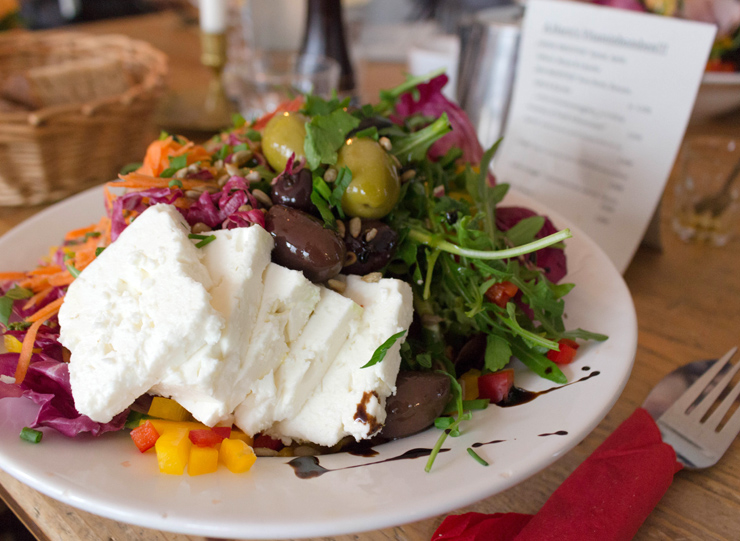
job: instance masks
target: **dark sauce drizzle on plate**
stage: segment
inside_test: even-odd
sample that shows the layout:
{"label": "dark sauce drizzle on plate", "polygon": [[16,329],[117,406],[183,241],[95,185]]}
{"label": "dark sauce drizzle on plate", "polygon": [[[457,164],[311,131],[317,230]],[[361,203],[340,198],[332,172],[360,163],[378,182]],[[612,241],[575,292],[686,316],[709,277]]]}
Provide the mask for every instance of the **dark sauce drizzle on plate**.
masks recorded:
{"label": "dark sauce drizzle on plate", "polygon": [[[321,466],[317,457],[311,456],[298,457],[287,463],[294,469],[296,476],[302,479],[309,479],[318,477],[326,473],[330,472],[367,466],[407,459],[413,459],[430,455],[433,449],[419,448],[408,450],[399,456],[377,461],[360,464],[333,469],[328,469]],[[449,451],[449,448],[444,448],[439,451],[440,453]]]}
{"label": "dark sauce drizzle on plate", "polygon": [[[294,458],[288,463],[294,470],[296,476],[302,479],[312,479],[329,472],[356,468],[407,459],[413,459],[430,455],[433,449],[416,448],[405,452],[398,456],[382,460],[333,469],[327,469],[320,465],[319,459],[315,456],[306,456]],[[530,402],[537,397],[592,378],[600,375],[600,371],[594,371],[574,382],[540,391],[530,391],[516,387],[512,387],[508,396],[505,400],[496,404],[500,407],[511,407]],[[347,448],[346,452],[355,456],[368,457],[378,456],[378,452],[372,448],[376,445],[387,442],[381,436],[365,442],[359,442]],[[478,448],[483,446],[505,442],[507,440],[494,440],[486,442],[474,442],[471,447]],[[538,437],[555,436],[564,436],[569,433],[563,429],[555,432],[539,434]],[[449,451],[449,448],[440,449],[440,453]],[[582,371],[588,371],[591,367],[582,367]]]}

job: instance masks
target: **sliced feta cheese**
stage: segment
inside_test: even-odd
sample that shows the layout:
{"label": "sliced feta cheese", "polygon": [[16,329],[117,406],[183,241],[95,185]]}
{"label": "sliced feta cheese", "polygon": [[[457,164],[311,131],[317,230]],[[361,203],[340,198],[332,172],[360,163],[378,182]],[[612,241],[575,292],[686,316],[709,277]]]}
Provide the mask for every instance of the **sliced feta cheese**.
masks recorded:
{"label": "sliced feta cheese", "polygon": [[254,434],[267,428],[275,422],[291,417],[297,413],[323,377],[352,330],[359,325],[363,310],[357,303],[331,290],[320,286],[320,299],[300,336],[292,344],[290,350],[282,363],[275,369],[259,380],[253,390],[235,412],[237,425],[247,433]]}
{"label": "sliced feta cheese", "polygon": [[59,314],[61,343],[71,351],[69,367],[71,387],[77,410],[98,422],[108,422],[159,381],[168,368],[182,363],[203,347],[218,344],[225,319],[211,305],[211,297],[207,289],[212,286],[209,274],[201,259],[203,254],[188,237],[189,227],[175,207],[162,204],[150,207],[125,229],[118,239],[90,264],[70,286]]}
{"label": "sliced feta cheese", "polygon": [[[255,416],[268,416],[267,411],[276,394],[274,379],[274,371],[284,360],[293,344],[300,336],[320,298],[320,288],[312,283],[300,272],[270,263],[265,271],[264,290],[262,300],[241,376],[240,386],[265,397],[266,402],[261,413],[255,413]],[[236,425],[249,433],[254,433],[240,423],[246,407],[238,406],[235,411]],[[246,399],[246,393],[241,399]]]}
{"label": "sliced feta cheese", "polygon": [[344,294],[365,309],[359,324],[351,333],[317,387],[297,414],[273,425],[266,433],[285,440],[296,439],[330,446],[349,435],[358,440],[370,437],[381,427],[385,419],[385,399],[395,391],[395,382],[400,364],[400,347],[406,336],[398,340],[388,351],[383,361],[367,368],[362,368],[371,358],[376,349],[395,333],[409,329],[413,312],[411,287],[401,280],[384,279],[374,283],[369,283],[356,276],[348,276]]}
{"label": "sliced feta cheese", "polygon": [[212,232],[216,239],[202,248],[204,262],[213,284],[209,290],[212,305],[224,318],[226,322],[219,342],[203,348],[183,363],[168,370],[161,381],[150,390],[155,393],[173,398],[191,413],[198,420],[210,426],[226,419],[247,394],[248,389],[238,383],[243,382],[241,376],[263,293],[263,276],[269,263],[273,242],[271,235],[261,227],[252,227]]}

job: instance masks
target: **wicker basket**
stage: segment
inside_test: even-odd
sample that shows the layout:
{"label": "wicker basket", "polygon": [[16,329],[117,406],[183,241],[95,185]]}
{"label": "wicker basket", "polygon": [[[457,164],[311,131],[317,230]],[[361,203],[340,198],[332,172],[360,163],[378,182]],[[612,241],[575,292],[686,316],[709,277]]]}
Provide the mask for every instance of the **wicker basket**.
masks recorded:
{"label": "wicker basket", "polygon": [[[142,160],[148,143],[154,138],[154,110],[163,91],[166,72],[166,56],[146,43],[121,36],[94,36],[71,32],[17,33],[0,38],[0,82],[36,67],[71,62],[77,66],[75,73],[81,73],[79,66],[88,60],[92,79],[102,60],[118,62],[129,83],[125,92],[82,103],[57,104],[30,111],[0,111],[0,206],[28,205],[54,201],[91,186],[113,178],[124,164]],[[75,83],[57,77],[41,83],[59,85],[58,91],[72,94],[66,86]]]}

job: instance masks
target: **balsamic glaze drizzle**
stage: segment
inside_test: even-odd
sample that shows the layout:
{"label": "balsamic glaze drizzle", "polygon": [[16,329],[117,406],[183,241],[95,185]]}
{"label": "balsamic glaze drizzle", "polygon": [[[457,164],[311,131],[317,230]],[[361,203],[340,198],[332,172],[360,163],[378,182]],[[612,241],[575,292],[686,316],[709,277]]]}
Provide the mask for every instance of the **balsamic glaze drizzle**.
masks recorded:
{"label": "balsamic glaze drizzle", "polygon": [[[317,457],[313,456],[296,457],[288,463],[294,470],[296,476],[302,479],[309,479],[318,477],[329,472],[368,466],[405,459],[413,459],[421,457],[428,456],[432,453],[432,449],[416,448],[405,452],[401,455],[387,459],[333,469],[328,469],[321,466]],[[446,452],[450,450],[449,448],[444,448],[439,450],[440,453]]]}

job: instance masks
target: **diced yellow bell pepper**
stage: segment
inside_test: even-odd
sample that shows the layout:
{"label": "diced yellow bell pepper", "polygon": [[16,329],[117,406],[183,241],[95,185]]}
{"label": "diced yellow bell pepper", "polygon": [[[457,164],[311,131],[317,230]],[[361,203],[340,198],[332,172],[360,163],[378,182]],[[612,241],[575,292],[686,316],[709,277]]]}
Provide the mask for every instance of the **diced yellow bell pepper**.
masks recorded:
{"label": "diced yellow bell pepper", "polygon": [[175,475],[182,475],[188,460],[192,444],[189,438],[189,431],[185,429],[167,431],[160,436],[155,445],[160,472]]}
{"label": "diced yellow bell pepper", "polygon": [[239,430],[232,429],[230,437],[232,439],[237,439],[245,442],[248,446],[252,446],[254,442],[254,438],[251,436]]}
{"label": "diced yellow bell pepper", "polygon": [[190,450],[188,465],[188,475],[195,476],[210,473],[217,471],[219,458],[219,450],[213,447],[201,447],[193,445]]}
{"label": "diced yellow bell pepper", "polygon": [[479,396],[478,383],[478,379],[481,375],[481,371],[476,369],[471,369],[465,373],[458,379],[463,391],[463,400],[476,400]]}
{"label": "diced yellow bell pepper", "polygon": [[162,397],[153,397],[152,403],[147,414],[151,416],[162,419],[174,421],[190,421],[192,418],[189,412],[174,400]]}
{"label": "diced yellow bell pepper", "polygon": [[142,419],[139,424],[141,425],[149,420],[160,435],[173,431],[184,430],[188,431],[192,430],[207,429],[208,427],[202,423],[190,421],[171,421],[159,419]]}
{"label": "diced yellow bell pepper", "polygon": [[[18,339],[11,335],[5,334],[3,337],[4,342],[4,346],[7,352],[12,353],[20,353],[22,348],[22,342],[18,340]],[[34,348],[32,353],[40,353],[42,349],[38,348]]]}
{"label": "diced yellow bell pepper", "polygon": [[291,447],[287,446],[285,447],[284,447],[278,451],[278,456],[283,457],[292,457],[293,455],[293,450]]}
{"label": "diced yellow bell pepper", "polygon": [[222,441],[219,453],[219,460],[233,473],[243,473],[248,471],[256,461],[256,456],[252,448],[243,441],[229,438]]}

